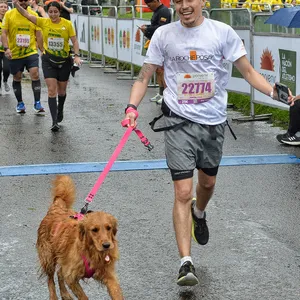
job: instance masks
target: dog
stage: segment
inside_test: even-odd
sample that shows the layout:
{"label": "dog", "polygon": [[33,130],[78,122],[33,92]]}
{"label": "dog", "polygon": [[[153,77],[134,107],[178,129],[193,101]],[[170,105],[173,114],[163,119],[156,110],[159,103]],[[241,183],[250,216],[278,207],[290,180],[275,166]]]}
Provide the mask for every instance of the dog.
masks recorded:
{"label": "dog", "polygon": [[47,275],[50,300],[58,300],[56,292],[54,277],[56,272],[59,284],[61,299],[66,300],[73,299],[66,287],[66,284],[74,295],[80,300],[84,300],[88,299],[79,282],[82,279],[92,277],[97,281],[106,286],[111,299],[116,300],[123,300],[122,291],[115,272],[115,263],[119,258],[118,245],[116,238],[117,228],[117,220],[110,214],[100,211],[87,213],[81,221],[73,217],[77,213],[71,209],[75,199],[75,186],[71,177],[63,175],[58,175],[53,182],[53,201],[38,229],[38,236],[36,246],[40,263],[41,277]]}

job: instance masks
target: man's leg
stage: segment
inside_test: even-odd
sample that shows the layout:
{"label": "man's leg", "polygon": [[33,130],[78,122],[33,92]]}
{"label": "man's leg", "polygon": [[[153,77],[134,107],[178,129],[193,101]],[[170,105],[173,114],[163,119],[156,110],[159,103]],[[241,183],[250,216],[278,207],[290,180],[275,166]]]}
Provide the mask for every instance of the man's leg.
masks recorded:
{"label": "man's leg", "polygon": [[191,226],[192,222],[191,213],[191,203],[193,184],[193,178],[189,178],[185,179],[179,180],[174,181],[175,198],[173,210],[173,220],[176,238],[179,252],[181,259],[181,266],[179,270],[179,275],[176,283],[180,286],[193,286],[199,283],[198,279],[195,273],[195,268],[194,268],[190,253],[191,251]]}
{"label": "man's leg", "polygon": [[291,136],[300,131],[300,100],[296,100],[298,101],[295,101],[294,105],[290,107],[289,112],[289,118],[290,118],[289,122],[289,126],[288,131]]}
{"label": "man's leg", "polygon": [[159,68],[156,70],[157,78],[157,82],[159,86],[159,92],[160,98],[158,98],[156,102],[158,103],[156,104],[161,104],[163,99],[163,93],[165,86],[164,77],[164,73],[163,68]]}

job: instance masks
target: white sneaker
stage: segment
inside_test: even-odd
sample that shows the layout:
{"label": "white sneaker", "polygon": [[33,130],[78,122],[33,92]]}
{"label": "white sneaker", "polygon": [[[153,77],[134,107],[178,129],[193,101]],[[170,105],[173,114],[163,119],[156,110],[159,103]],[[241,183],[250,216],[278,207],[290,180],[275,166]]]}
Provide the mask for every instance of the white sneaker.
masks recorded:
{"label": "white sneaker", "polygon": [[159,95],[159,97],[156,101],[157,104],[162,104],[163,98],[163,96]]}
{"label": "white sneaker", "polygon": [[159,93],[158,92],[155,96],[149,99],[151,102],[155,102],[161,97]]}
{"label": "white sneaker", "polygon": [[9,92],[10,91],[10,87],[8,83],[6,82],[4,82],[4,88],[6,92]]}

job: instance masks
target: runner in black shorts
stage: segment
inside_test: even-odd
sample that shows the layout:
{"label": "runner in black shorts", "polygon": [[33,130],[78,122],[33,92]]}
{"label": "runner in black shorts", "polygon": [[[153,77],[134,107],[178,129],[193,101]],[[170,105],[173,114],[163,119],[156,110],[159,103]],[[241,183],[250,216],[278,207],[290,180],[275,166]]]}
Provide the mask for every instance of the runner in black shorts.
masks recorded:
{"label": "runner in black shorts", "polygon": [[[3,48],[5,52],[5,56],[9,59],[10,72],[13,76],[13,89],[18,103],[16,109],[17,113],[25,113],[26,111],[25,105],[23,101],[21,83],[23,71],[26,68],[29,72],[30,77],[32,81],[32,88],[34,96],[34,110],[38,113],[44,113],[44,109],[41,104],[40,100],[41,92],[41,83],[39,77],[39,58],[36,44],[37,42],[40,48],[42,47],[42,33],[38,27],[22,17],[22,16],[16,9],[12,9],[7,11],[4,17],[2,25],[2,36]],[[25,0],[17,4],[27,13],[34,15],[35,14],[29,7],[29,1]]]}
{"label": "runner in black shorts", "polygon": [[74,28],[72,22],[60,17],[60,5],[57,1],[50,2],[47,6],[47,10],[49,18],[43,18],[34,16],[30,14],[24,9],[20,5],[17,0],[12,1],[20,13],[30,21],[42,29],[43,36],[44,40],[42,60],[42,65],[44,76],[48,89],[48,102],[52,120],[51,131],[57,131],[61,128],[57,124],[63,120],[63,109],[66,97],[66,90],[68,81],[73,63],[73,60],[70,55],[69,38],[72,41],[75,53],[74,62],[78,65],[82,64],[79,55],[79,47]]}

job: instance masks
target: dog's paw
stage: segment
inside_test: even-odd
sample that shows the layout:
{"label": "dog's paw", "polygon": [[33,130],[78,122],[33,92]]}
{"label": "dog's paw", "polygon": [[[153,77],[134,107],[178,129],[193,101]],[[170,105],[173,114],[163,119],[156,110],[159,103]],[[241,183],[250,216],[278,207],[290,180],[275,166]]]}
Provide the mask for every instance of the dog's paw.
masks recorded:
{"label": "dog's paw", "polygon": [[67,294],[62,295],[62,300],[73,300],[73,298],[69,293]]}

